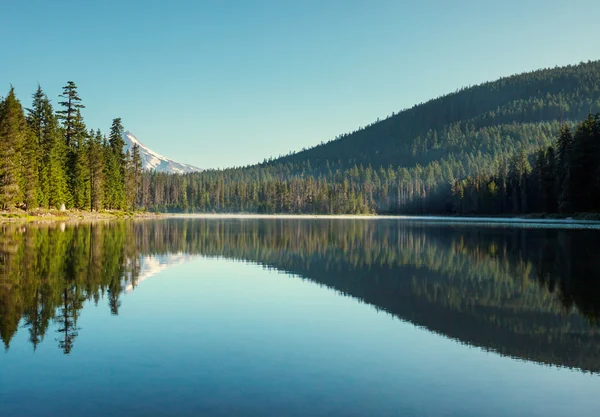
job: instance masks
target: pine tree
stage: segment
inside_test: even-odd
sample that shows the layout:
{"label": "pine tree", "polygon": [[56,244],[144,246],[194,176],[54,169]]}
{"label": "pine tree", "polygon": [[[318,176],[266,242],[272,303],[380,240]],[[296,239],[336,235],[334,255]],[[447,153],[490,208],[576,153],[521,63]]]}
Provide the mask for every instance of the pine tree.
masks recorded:
{"label": "pine tree", "polygon": [[110,196],[110,207],[114,209],[124,209],[127,204],[127,198],[125,186],[127,174],[127,162],[124,150],[124,141],[122,136],[124,131],[120,118],[115,118],[112,123],[108,141],[112,155],[107,155],[107,165],[108,171],[107,180],[108,192]]}
{"label": "pine tree", "polygon": [[23,201],[22,179],[21,152],[25,144],[28,143],[28,127],[22,107],[19,101],[14,94],[14,88],[11,87],[8,95],[0,104],[0,208],[5,209],[13,208]]}
{"label": "pine tree", "polygon": [[558,173],[557,178],[557,187],[560,191],[559,200],[559,211],[565,213],[572,212],[573,207],[572,200],[570,166],[570,162],[573,144],[573,138],[569,124],[564,124],[560,130],[556,146],[558,155],[557,168]]}
{"label": "pine tree", "polygon": [[112,122],[109,137],[109,142],[114,154],[116,155],[118,163],[121,168],[121,174],[123,175],[125,170],[126,164],[125,157],[125,153],[124,149],[125,143],[122,136],[124,131],[124,129],[122,125],[121,118],[115,118]]}
{"label": "pine tree", "polygon": [[32,108],[27,109],[27,121],[35,139],[38,150],[37,154],[39,191],[38,194],[38,202],[41,207],[48,207],[49,191],[49,187],[48,162],[47,157],[49,154],[48,150],[45,126],[46,121],[45,106],[48,99],[42,90],[40,84],[33,95]]}
{"label": "pine tree", "polygon": [[549,146],[545,154],[545,164],[542,170],[542,183],[544,203],[544,212],[553,213],[557,212],[558,208],[560,188],[558,186],[558,170],[556,157],[554,148],[553,146]]}
{"label": "pine tree", "polygon": [[573,211],[577,212],[579,211],[583,212],[592,211],[595,198],[593,194],[595,190],[596,180],[595,175],[597,171],[598,163],[596,157],[599,153],[598,148],[600,144],[595,140],[594,135],[596,119],[590,114],[585,120],[578,125],[573,136],[573,143],[572,150],[569,161],[570,171],[570,180],[569,184],[573,201]]}
{"label": "pine tree", "polygon": [[125,154],[125,174],[124,179],[126,203],[126,209],[133,209],[135,205],[136,197],[135,174],[133,159],[128,149]]}
{"label": "pine tree", "polygon": [[600,112],[594,116],[594,126],[592,130],[592,141],[595,147],[593,156],[595,163],[595,171],[591,174],[593,178],[592,188],[592,199],[591,203],[594,211],[600,211]]}
{"label": "pine tree", "polygon": [[35,135],[29,128],[26,128],[24,136],[25,140],[20,150],[20,167],[21,171],[20,178],[20,187],[23,192],[22,196],[24,207],[28,209],[39,207],[38,178],[39,180],[39,149]]}
{"label": "pine tree", "polygon": [[84,107],[78,94],[76,85],[71,80],[63,88],[63,94],[59,96],[65,100],[59,103],[64,108],[57,112],[58,118],[62,121],[65,143],[67,149],[66,156],[66,167],[68,182],[67,206],[74,207],[82,209],[89,206],[89,176],[86,167],[86,155],[84,147],[87,138],[87,134],[81,111]]}
{"label": "pine tree", "polygon": [[27,121],[36,139],[38,150],[38,202],[40,206],[48,208],[53,207],[58,208],[65,203],[67,191],[66,163],[66,147],[62,138],[57,119],[47,96],[38,84],[38,88],[33,95],[32,109],[28,109]]}
{"label": "pine tree", "polygon": [[62,121],[65,132],[65,140],[67,146],[72,146],[73,137],[80,133],[80,126],[78,126],[79,120],[81,117],[80,110],[86,107],[81,104],[81,100],[77,91],[77,87],[73,81],[68,81],[66,86],[63,87],[63,94],[59,95],[65,100],[59,103],[64,109],[57,112],[58,118]]}
{"label": "pine tree", "polygon": [[103,145],[103,152],[105,164],[104,177],[105,178],[104,187],[105,207],[109,209],[121,209],[124,205],[124,201],[123,182],[117,158],[113,151],[112,147],[105,141]]}
{"label": "pine tree", "polygon": [[134,182],[135,192],[134,190],[135,198],[134,205],[134,209],[141,206],[142,202],[142,194],[141,196],[142,188],[142,177],[143,173],[142,168],[142,161],[139,147],[136,143],[132,149],[132,158]]}
{"label": "pine tree", "polygon": [[81,114],[78,110],[73,119],[73,123],[71,141],[71,145],[68,149],[69,192],[72,198],[72,206],[79,209],[86,209],[90,207],[90,183],[88,155],[86,151],[88,136]]}
{"label": "pine tree", "polygon": [[87,148],[90,180],[90,209],[98,211],[102,209],[104,205],[105,181],[105,171],[106,173],[105,158],[103,144],[104,138],[99,129],[95,133],[90,131],[90,139],[88,142]]}

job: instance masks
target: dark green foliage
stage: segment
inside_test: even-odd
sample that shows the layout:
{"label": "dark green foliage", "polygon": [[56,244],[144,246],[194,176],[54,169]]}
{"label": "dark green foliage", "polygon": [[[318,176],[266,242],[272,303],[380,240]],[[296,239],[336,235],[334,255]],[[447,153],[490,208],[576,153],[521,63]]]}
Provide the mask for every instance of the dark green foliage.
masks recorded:
{"label": "dark green foliage", "polygon": [[7,348],[13,335],[17,331],[19,320],[15,315],[22,315],[25,327],[29,330],[31,342],[35,348],[42,340],[52,321],[56,322],[59,335],[56,340],[63,353],[69,354],[73,348],[80,329],[78,322],[80,313],[86,300],[94,300],[98,302],[105,292],[111,294],[110,310],[116,312],[115,308],[119,303],[118,299],[127,284],[132,282],[139,273],[139,264],[133,261],[135,236],[127,234],[123,223],[114,223],[110,225],[88,225],[75,228],[70,226],[62,229],[56,225],[39,228],[24,228],[14,225],[3,225],[0,231],[0,255],[3,261],[0,266],[0,337]]}
{"label": "dark green foliage", "polygon": [[[148,174],[144,180],[143,207],[163,211],[233,212],[238,211],[268,213],[407,213],[511,214],[560,211],[568,213],[581,208],[570,206],[574,199],[583,197],[582,191],[572,190],[577,185],[571,175],[571,153],[575,152],[585,158],[597,151],[590,142],[585,149],[573,149],[570,128],[562,120],[578,121],[585,118],[589,109],[600,109],[600,60],[578,65],[532,72],[465,89],[417,106],[333,141],[308,150],[249,167],[207,171],[183,176]],[[589,172],[589,164],[581,169],[588,174],[589,182],[600,182],[598,174]],[[555,141],[560,136],[558,147],[546,151]],[[598,204],[591,204],[586,210],[598,209]],[[587,191],[588,182],[579,186]]]}
{"label": "dark green foliage", "polygon": [[39,85],[33,96],[32,108],[28,110],[27,120],[37,142],[38,184],[38,203],[40,207],[48,208],[53,207],[58,208],[66,202],[67,186],[67,176],[65,171],[66,147],[62,138],[56,117],[48,98]]}
{"label": "dark green foliage", "polygon": [[139,146],[135,143],[132,149],[131,163],[131,167],[130,169],[132,177],[132,186],[133,202],[132,206],[134,209],[141,206],[142,200],[142,184],[143,166]]}
{"label": "dark green foliage", "polygon": [[[12,209],[16,207],[31,209],[40,207],[58,209],[63,206],[86,210],[100,210],[106,208],[122,209],[126,207],[124,170],[127,162],[123,159],[123,167],[119,163],[123,150],[117,148],[124,145],[122,139],[107,142],[99,131],[87,131],[80,111],[83,107],[74,82],[69,82],[64,88],[62,105],[63,109],[55,115],[48,98],[39,85],[33,96],[33,101],[26,118],[12,88],[6,98],[0,102],[0,209]],[[141,162],[138,151],[137,171],[133,177],[134,184],[141,183]],[[135,197],[138,188],[131,191]],[[62,129],[57,123],[62,120]],[[114,131],[123,131],[121,127]]]}
{"label": "dark green foliage", "polygon": [[507,183],[507,193],[503,207],[512,205],[512,212],[520,214],[531,213],[557,213],[596,212],[600,211],[600,184],[598,180],[600,161],[600,115],[590,116],[577,125],[573,135],[568,125],[562,127],[555,145],[539,151],[535,154],[533,169],[530,168],[526,154],[522,151],[511,159],[508,175],[499,171],[491,175],[472,176],[456,184],[453,190],[453,197],[457,202],[455,211],[460,214],[501,214],[510,213],[506,209],[494,210],[483,209],[477,205],[468,205],[469,209],[465,211],[465,194],[472,195],[476,201],[488,201],[490,197],[485,192],[485,187],[500,182]]}
{"label": "dark green foliage", "polygon": [[[584,230],[492,227],[465,225],[455,222],[418,222],[387,220],[278,219],[208,220],[171,219],[158,221],[101,223],[61,228],[57,225],[23,228],[17,225],[4,225],[0,230],[0,337],[8,349],[20,323],[23,331],[28,331],[34,349],[47,332],[45,343],[56,344],[66,354],[77,350],[77,335],[94,333],[93,320],[85,328],[80,319],[84,299],[102,305],[105,312],[119,314],[121,294],[135,288],[141,273],[142,258],[173,254],[224,258],[253,263],[283,271],[356,298],[400,319],[470,345],[527,360],[600,372],[600,304],[598,300],[600,263],[596,230]],[[58,323],[59,335],[47,331],[51,320]]]}
{"label": "dark green foliage", "polygon": [[112,124],[109,136],[109,147],[108,151],[112,154],[106,154],[107,164],[109,171],[107,175],[107,186],[110,188],[107,193],[108,199],[107,198],[108,207],[116,209],[124,209],[127,204],[126,186],[127,162],[125,153],[123,149],[124,143],[122,138],[123,128],[120,118],[114,118]]}
{"label": "dark green foliage", "polygon": [[[12,87],[9,94],[0,104],[0,208],[5,209],[12,208],[19,204],[24,204],[23,171],[30,162],[31,154],[28,150],[24,155],[24,147],[30,144],[31,133],[28,126],[20,103],[15,95]],[[27,160],[27,164],[23,164],[24,160]],[[27,196],[28,201],[32,196]]]}
{"label": "dark green foliage", "polygon": [[122,175],[124,174],[126,165],[126,159],[125,154],[123,149],[125,144],[123,140],[122,136],[124,129],[120,118],[115,118],[112,122],[109,138],[109,142],[114,154],[115,154],[120,167]]}
{"label": "dark green foliage", "polygon": [[105,200],[105,183],[106,163],[103,146],[104,138],[99,129],[95,132],[90,132],[90,139],[87,145],[87,155],[89,167],[90,187],[90,209],[98,211],[103,207]]}
{"label": "dark green foliage", "polygon": [[120,209],[124,208],[124,202],[125,198],[124,191],[124,185],[118,160],[111,146],[105,143],[104,149],[105,169],[104,173],[105,179],[104,193],[105,197],[105,207],[111,209]]}
{"label": "dark green foliage", "polygon": [[[600,60],[573,66],[535,71],[464,89],[417,106],[315,148],[249,167],[207,171],[186,175],[142,174],[139,148],[125,154],[121,118],[114,118],[107,141],[87,132],[81,114],[82,104],[73,81],[64,86],[62,109],[58,114],[62,124],[63,144],[57,144],[58,133],[48,100],[38,87],[28,119],[33,136],[24,127],[4,128],[12,132],[8,141],[18,141],[22,165],[13,167],[16,155],[5,157],[0,170],[6,184],[1,191],[0,203],[4,207],[41,205],[56,207],[61,204],[81,209],[128,209],[141,208],[162,211],[353,214],[375,213],[506,214],[596,211],[600,209],[600,147],[598,117],[586,116],[589,110],[600,109]],[[4,126],[19,126],[19,117],[4,117]],[[5,141],[3,155],[8,155],[17,148],[7,147]],[[12,106],[11,116],[19,114],[20,106]],[[68,192],[62,191],[65,176]]]}
{"label": "dark green foliage", "polygon": [[[476,156],[477,152],[494,155],[502,152],[507,140],[541,145],[545,140],[540,136],[523,135],[527,125],[561,120],[581,120],[591,111],[600,111],[600,60],[573,66],[540,70],[508,77],[473,87],[466,88],[403,111],[363,128],[307,150],[267,162],[262,165],[283,166],[290,164],[306,169],[309,161],[313,170],[324,173],[328,170],[352,168],[353,165],[374,166],[398,166],[411,167],[417,164],[425,165],[433,161],[451,157],[459,159],[461,154],[466,152]],[[500,136],[485,133],[490,127],[512,125],[514,131]]]}
{"label": "dark green foliage", "polygon": [[66,145],[69,147],[73,145],[73,138],[82,132],[80,109],[85,108],[81,103],[81,100],[78,95],[77,88],[73,81],[68,81],[67,85],[63,87],[63,94],[59,96],[65,100],[58,103],[64,108],[57,112],[57,116],[63,123]]}

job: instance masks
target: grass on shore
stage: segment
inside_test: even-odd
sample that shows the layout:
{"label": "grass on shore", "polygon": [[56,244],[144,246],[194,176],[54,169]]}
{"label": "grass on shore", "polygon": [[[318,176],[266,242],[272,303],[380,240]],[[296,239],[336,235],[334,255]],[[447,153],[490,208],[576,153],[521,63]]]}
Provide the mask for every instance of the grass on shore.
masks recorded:
{"label": "grass on shore", "polygon": [[69,210],[63,211],[48,209],[38,209],[26,211],[18,210],[0,211],[0,223],[7,222],[58,222],[84,220],[98,220],[125,219],[137,217],[146,217],[152,215],[146,212],[141,212],[114,210],[104,210],[91,212],[79,210]]}

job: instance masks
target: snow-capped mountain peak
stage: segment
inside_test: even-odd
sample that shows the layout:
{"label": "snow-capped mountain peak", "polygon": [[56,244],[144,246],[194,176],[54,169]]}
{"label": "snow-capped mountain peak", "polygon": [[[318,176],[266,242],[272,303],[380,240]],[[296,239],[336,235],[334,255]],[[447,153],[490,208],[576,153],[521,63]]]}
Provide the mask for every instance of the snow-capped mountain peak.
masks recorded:
{"label": "snow-capped mountain peak", "polygon": [[155,171],[159,172],[180,174],[203,171],[201,169],[194,166],[177,162],[165,157],[149,148],[142,143],[129,131],[122,132],[125,145],[125,149],[131,151],[134,145],[137,144],[139,148],[142,161],[142,168],[146,171]]}

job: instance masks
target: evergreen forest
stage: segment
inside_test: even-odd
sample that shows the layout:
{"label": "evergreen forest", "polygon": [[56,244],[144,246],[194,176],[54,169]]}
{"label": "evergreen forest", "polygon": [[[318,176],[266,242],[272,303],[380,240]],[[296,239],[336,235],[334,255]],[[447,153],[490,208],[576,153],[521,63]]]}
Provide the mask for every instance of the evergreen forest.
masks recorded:
{"label": "evergreen forest", "polygon": [[114,118],[108,137],[99,130],[88,129],[80,112],[84,107],[74,82],[70,81],[63,87],[58,110],[54,110],[50,100],[39,85],[33,96],[31,107],[24,110],[12,87],[8,94],[0,103],[0,209],[8,210],[16,208],[29,209],[41,208],[95,210],[109,209],[118,210],[130,210],[136,207],[142,174],[142,163],[138,147],[133,147],[132,152],[125,151],[122,135],[124,129],[120,118]]}
{"label": "evergreen forest", "polygon": [[600,60],[575,65],[533,71],[462,89],[402,111],[312,148],[265,160],[260,164],[181,175],[150,172],[143,173],[138,148],[124,153],[121,119],[114,119],[108,137],[85,126],[80,110],[83,106],[74,83],[70,82],[64,87],[58,111],[53,110],[49,100],[40,88],[34,93],[31,109],[23,110],[12,89],[0,105],[0,207],[5,208],[74,208],[83,210],[134,209],[167,212],[221,212],[337,214],[418,214],[498,215],[591,213],[600,211]]}

